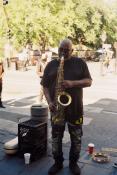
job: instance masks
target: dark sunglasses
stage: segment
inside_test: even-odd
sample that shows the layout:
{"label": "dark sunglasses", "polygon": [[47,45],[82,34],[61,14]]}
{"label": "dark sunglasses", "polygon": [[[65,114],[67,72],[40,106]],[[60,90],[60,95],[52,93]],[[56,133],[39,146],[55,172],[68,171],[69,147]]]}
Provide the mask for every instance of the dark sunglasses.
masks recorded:
{"label": "dark sunglasses", "polygon": [[64,52],[70,52],[72,50],[70,49],[59,48],[59,51]]}

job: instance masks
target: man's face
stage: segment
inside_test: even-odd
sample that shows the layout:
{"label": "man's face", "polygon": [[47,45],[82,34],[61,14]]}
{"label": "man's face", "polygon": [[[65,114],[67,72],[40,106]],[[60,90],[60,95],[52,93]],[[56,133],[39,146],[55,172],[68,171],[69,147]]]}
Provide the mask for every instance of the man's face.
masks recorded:
{"label": "man's face", "polygon": [[69,59],[71,56],[73,49],[72,51],[72,46],[68,43],[62,43],[59,48],[58,50],[59,58],[61,58],[63,56],[65,60]]}

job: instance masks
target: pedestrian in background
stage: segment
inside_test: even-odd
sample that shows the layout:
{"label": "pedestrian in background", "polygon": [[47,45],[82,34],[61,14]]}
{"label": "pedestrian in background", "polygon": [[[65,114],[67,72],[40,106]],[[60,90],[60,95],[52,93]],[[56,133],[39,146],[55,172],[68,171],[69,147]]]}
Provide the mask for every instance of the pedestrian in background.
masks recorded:
{"label": "pedestrian in background", "polygon": [[[47,64],[47,56],[44,52],[41,57],[41,58],[38,59],[36,71],[38,76],[39,76],[40,82],[43,76],[44,70]],[[41,103],[45,100],[44,99],[43,89],[42,85],[40,85],[39,92],[39,97],[38,102]]]}
{"label": "pedestrian in background", "polygon": [[48,47],[45,52],[45,53],[47,57],[47,62],[50,62],[52,59],[52,50],[51,52],[49,47]]}
{"label": "pedestrian in background", "polygon": [[3,106],[2,99],[2,92],[3,80],[2,81],[4,71],[2,59],[0,57],[0,108],[6,108]]}

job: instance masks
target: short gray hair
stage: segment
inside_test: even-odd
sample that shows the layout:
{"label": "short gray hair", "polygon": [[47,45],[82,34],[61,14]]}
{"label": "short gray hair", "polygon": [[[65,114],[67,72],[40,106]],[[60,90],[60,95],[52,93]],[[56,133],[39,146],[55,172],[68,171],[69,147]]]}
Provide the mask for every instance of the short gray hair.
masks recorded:
{"label": "short gray hair", "polygon": [[71,40],[67,38],[66,38],[61,41],[60,42],[59,46],[63,43],[70,44],[72,46],[73,45]]}

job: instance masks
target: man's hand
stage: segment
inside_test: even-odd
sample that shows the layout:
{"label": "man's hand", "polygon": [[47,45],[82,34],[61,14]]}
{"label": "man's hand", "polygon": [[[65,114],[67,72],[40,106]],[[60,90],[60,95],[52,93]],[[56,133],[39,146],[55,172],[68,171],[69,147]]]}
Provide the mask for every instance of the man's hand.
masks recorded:
{"label": "man's hand", "polygon": [[72,88],[74,86],[73,81],[69,80],[64,80],[62,83],[62,87],[65,88]]}
{"label": "man's hand", "polygon": [[49,90],[48,88],[43,88],[43,89],[46,99],[47,100],[50,111],[54,113],[55,111],[56,113],[56,106],[54,102],[53,104],[53,100],[52,102],[50,95]]}
{"label": "man's hand", "polygon": [[49,108],[51,112],[56,112],[56,107],[54,103],[51,102],[47,105],[49,105]]}

